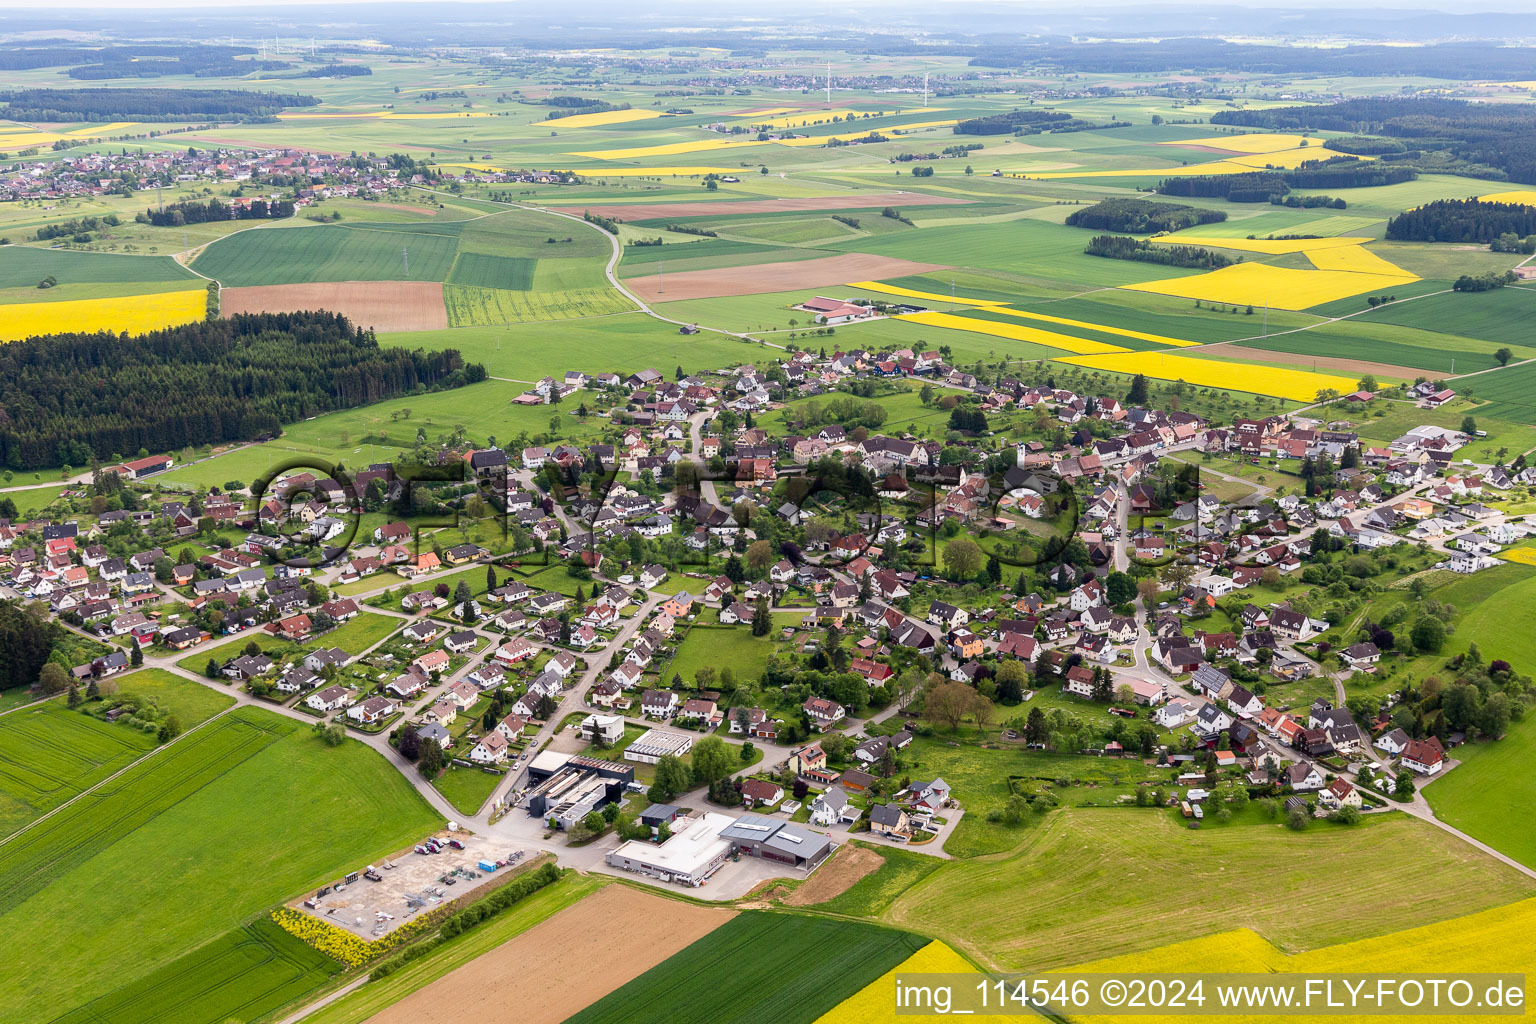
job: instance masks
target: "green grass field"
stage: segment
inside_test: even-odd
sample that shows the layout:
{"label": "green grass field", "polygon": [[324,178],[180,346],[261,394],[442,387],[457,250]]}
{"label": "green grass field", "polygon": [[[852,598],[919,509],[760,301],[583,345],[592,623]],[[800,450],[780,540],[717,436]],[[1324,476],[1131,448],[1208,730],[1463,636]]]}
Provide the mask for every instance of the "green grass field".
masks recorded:
{"label": "green grass field", "polygon": [[152,750],[156,744],[155,737],[123,724],[108,724],[52,701],[0,716],[0,835],[9,835],[17,829],[72,798]]}
{"label": "green grass field", "polygon": [[776,1024],[808,1024],[914,953],[928,941],[921,936],[851,921],[748,910],[570,1018],[567,1024],[704,1024],[725,1019],[736,1021],[772,1021]]}
{"label": "green grass field", "polygon": [[675,674],[691,684],[700,668],[730,665],[740,678],[756,678],[776,651],[777,645],[773,637],[753,637],[750,625],[727,626],[695,624],[684,635],[670,663],[660,669],[659,679],[668,684]]}
{"label": "green grass field", "polygon": [[[359,742],[329,748],[302,725],[257,709],[242,708],[182,738],[73,806],[31,829],[24,840],[0,844],[0,925],[31,938],[13,957],[13,982],[0,990],[0,1018],[10,1021],[47,1021],[135,982],[306,887],[407,844],[439,821],[401,775]],[[80,971],[80,961],[112,964],[111,971]],[[51,924],[68,919],[68,929]]]}
{"label": "green grass field", "polygon": [[459,766],[449,766],[432,784],[457,810],[466,815],[476,815],[496,787],[506,777],[501,774]]}
{"label": "green grass field", "polygon": [[1528,866],[1536,866],[1536,836],[1528,826],[1528,811],[1536,797],[1536,715],[1527,712],[1522,721],[1512,724],[1504,737],[1496,741],[1481,741],[1457,747],[1451,755],[1463,763],[1422,789],[1437,817]]}
{"label": "green grass field", "polygon": [[144,696],[152,699],[176,715],[184,730],[189,729],[231,706],[235,702],[233,697],[213,687],[194,682],[162,669],[149,668],[138,670],[117,680],[120,696]]}
{"label": "green grass field", "polygon": [[1462,396],[1471,393],[1481,405],[1476,411],[1479,416],[1496,417],[1524,424],[1536,424],[1536,364],[1528,363],[1458,381],[1452,384]]}
{"label": "green grass field", "polygon": [[135,981],[110,992],[54,1020],[52,1024],[160,1024],[172,1020],[180,1024],[218,1024],[254,1020],[312,992],[340,970],[341,965],[292,936],[268,918],[260,918],[247,926],[236,928]]}
{"label": "green grass field", "polygon": [[30,301],[44,301],[52,289],[40,290],[35,287],[44,277],[54,277],[59,285],[175,282],[184,287],[200,287],[202,281],[168,255],[136,256],[87,252],[74,250],[45,250],[16,246],[0,246],[0,289],[31,289],[34,296]]}
{"label": "green grass field", "polygon": [[[1301,834],[1275,823],[1191,831],[1160,810],[1070,808],[1052,812],[1027,845],[1008,857],[946,863],[896,900],[880,919],[925,930],[993,970],[1045,970],[1241,927],[1250,927],[1287,952],[1315,948],[1395,930],[1403,920],[1422,924],[1507,903],[1536,893],[1536,883],[1428,824],[1396,815],[1352,828],[1317,823]],[[1190,892],[1205,887],[1221,902],[1218,914],[1192,913]]]}
{"label": "green grass field", "polygon": [[460,252],[454,262],[447,279],[449,283],[487,289],[503,289],[526,290],[532,287],[536,261],[525,257],[507,257],[475,252]]}
{"label": "green grass field", "polygon": [[291,226],[249,229],[210,245],[192,264],[198,272],[231,287],[318,281],[444,281],[457,253],[458,223],[425,224],[377,224],[366,227],[327,226]]}
{"label": "green grass field", "polygon": [[1447,293],[1389,306],[1363,314],[1358,319],[1365,321],[1408,326],[1481,338],[1502,344],[1518,341],[1536,303],[1536,289],[1521,287],[1506,287],[1482,293]]}
{"label": "green grass field", "polygon": [[887,846],[864,846],[878,855],[884,863],[875,872],[860,879],[844,892],[826,902],[814,905],[817,910],[860,917],[876,917],[902,894],[937,869],[942,862],[935,857]]}

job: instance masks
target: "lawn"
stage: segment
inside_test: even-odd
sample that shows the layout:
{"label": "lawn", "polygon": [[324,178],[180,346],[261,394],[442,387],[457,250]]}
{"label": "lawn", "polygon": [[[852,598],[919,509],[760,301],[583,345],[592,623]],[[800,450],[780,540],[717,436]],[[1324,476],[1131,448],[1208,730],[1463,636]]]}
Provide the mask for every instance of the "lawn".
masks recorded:
{"label": "lawn", "polygon": [[432,953],[411,963],[385,978],[370,983],[329,1004],[306,1019],[309,1024],[360,1024],[401,999],[558,913],[615,880],[610,877],[567,873],[561,880],[539,891],[500,914],[437,947]]}
{"label": "lawn", "polygon": [[475,815],[505,776],[500,773],[484,771],[480,769],[451,765],[432,784],[457,810],[466,815]]}
{"label": "lawn", "polygon": [[1476,742],[1456,748],[1452,756],[1462,761],[1458,767],[1421,789],[1437,817],[1527,865],[1536,867],[1536,831],[1530,827],[1529,813],[1536,800],[1536,715],[1528,711],[1522,721],[1513,723],[1502,740]]}
{"label": "lawn", "polygon": [[722,1020],[809,1024],[913,953],[928,942],[922,936],[852,921],[748,910],[570,1018],[567,1024],[708,1024]]}
{"label": "lawn", "polygon": [[160,1024],[173,1019],[178,1024],[226,1024],[231,1021],[250,1021],[315,991],[341,969],[341,965],[280,928],[269,918],[260,918],[247,926],[235,928],[205,945],[132,982],[110,992],[54,1020],[52,1024],[98,1024],[104,1020],[119,1024]]}
{"label": "lawn", "polygon": [[8,835],[133,762],[156,746],[155,737],[125,724],[104,723],[79,711],[68,710],[58,701],[49,701],[0,717],[0,835]]}
{"label": "lawn", "polygon": [[[48,1020],[137,981],[306,887],[402,847],[441,822],[402,776],[359,742],[330,748],[303,726],[255,708],[242,708],[183,738],[28,833],[27,841],[0,845],[0,926],[30,939],[12,954],[12,982],[0,990],[0,1019],[19,1022]],[[80,971],[81,962],[111,965],[112,970]]]}
{"label": "lawn", "polygon": [[[1192,832],[1159,810],[1070,808],[1053,812],[1027,845],[1007,858],[946,863],[898,899],[881,919],[924,929],[994,970],[1043,970],[1245,926],[1289,952],[1359,939],[1392,929],[1396,922],[1426,923],[1506,903],[1536,893],[1536,883],[1430,825],[1395,814],[1352,828],[1317,823],[1301,834],[1276,823]],[[1198,913],[1202,889],[1218,901],[1220,913]]]}
{"label": "lawn", "polygon": [[139,695],[153,699],[177,717],[184,731],[190,729],[229,707],[235,702],[233,697],[215,688],[191,681],[165,670],[150,668],[136,671],[117,680],[120,695]]}
{"label": "lawn", "polygon": [[692,682],[702,667],[731,667],[739,679],[756,679],[778,648],[773,634],[763,637],[753,637],[750,625],[726,626],[694,624],[682,638],[670,663],[660,670],[658,678],[664,682],[670,682],[674,675],[679,675],[687,682]]}

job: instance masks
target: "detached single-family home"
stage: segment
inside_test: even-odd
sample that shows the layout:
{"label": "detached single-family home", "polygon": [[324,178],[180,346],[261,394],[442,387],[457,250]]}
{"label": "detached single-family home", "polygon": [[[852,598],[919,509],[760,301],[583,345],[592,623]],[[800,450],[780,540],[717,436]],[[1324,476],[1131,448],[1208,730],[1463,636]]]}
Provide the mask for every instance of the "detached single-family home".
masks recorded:
{"label": "detached single-family home", "polygon": [[1438,738],[1433,735],[1422,740],[1410,740],[1402,752],[1401,759],[1403,766],[1419,774],[1430,775],[1436,774],[1442,769],[1444,760],[1444,750]]}

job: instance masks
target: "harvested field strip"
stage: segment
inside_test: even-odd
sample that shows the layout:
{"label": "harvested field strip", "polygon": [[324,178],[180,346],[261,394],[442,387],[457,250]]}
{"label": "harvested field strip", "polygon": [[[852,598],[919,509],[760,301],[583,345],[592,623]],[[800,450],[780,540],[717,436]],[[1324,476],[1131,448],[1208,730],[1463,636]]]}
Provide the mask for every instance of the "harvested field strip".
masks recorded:
{"label": "harvested field strip", "polygon": [[1400,276],[1407,280],[1418,280],[1417,276],[1361,246],[1354,246],[1319,250],[1308,250],[1305,257],[1320,270]]}
{"label": "harvested field strip", "polygon": [[228,288],[221,291],[221,311],[224,315],[321,309],[345,315],[355,326],[383,331],[415,331],[443,329],[450,325],[444,301],[444,285],[436,282],[408,282],[357,281],[353,282],[325,282]]}
{"label": "harvested field strip", "polygon": [[535,122],[538,127],[595,127],[658,118],[662,112],[640,108],[632,108],[574,115]]}
{"label": "harvested field strip", "polygon": [[1156,334],[1095,324],[1083,321],[1035,313],[1003,307],[992,307],[992,312],[1033,320],[1092,330],[1107,334],[1148,341],[1176,347],[1194,346],[1199,343]]}
{"label": "harvested field strip", "polygon": [[747,911],[569,1019],[571,1024],[717,1024],[721,1021],[772,1021],[776,1024],[809,1024],[877,979],[929,942],[923,937],[873,925],[830,918],[755,911]]}
{"label": "harvested field strip", "polygon": [[0,717],[0,836],[6,835],[37,816],[57,806],[154,748],[156,739],[126,724],[108,724],[52,701]]}
{"label": "harvested field strip", "polygon": [[[494,1020],[507,1006],[516,1005],[519,1024],[558,1024],[592,1002],[640,976],[643,969],[660,965],[671,955],[711,936],[735,917],[735,912],[678,902],[624,884],[610,884],[526,932],[444,976],[371,1018],[372,1024],[453,1024],[476,1016]],[[539,999],[522,999],[529,970],[535,971],[543,986]],[[661,1000],[655,1011],[663,1013],[671,1001]],[[715,988],[716,979],[702,979]]]}
{"label": "harvested field strip", "polygon": [[0,914],[7,913],[47,886],[53,879],[77,867],[83,854],[98,851],[213,782],[282,737],[280,732],[267,729],[237,712],[178,742],[143,765],[90,793],[82,813],[60,813],[0,846]]}
{"label": "harvested field strip", "polygon": [[903,315],[899,319],[928,326],[962,330],[1011,340],[1028,342],[1082,355],[1120,353],[1128,351],[1123,348],[1105,343],[1091,341],[1041,329],[982,320],[948,313],[928,311],[914,314]]}
{"label": "harvested field strip", "polygon": [[1320,389],[1331,388],[1346,394],[1358,387],[1355,379],[1281,367],[1254,366],[1159,352],[1136,352],[1116,355],[1067,357],[1057,360],[1079,366],[1130,374],[1142,374],[1155,379],[1174,381],[1181,380],[1198,387],[1212,387],[1281,397],[1297,401],[1312,402]]}
{"label": "harvested field strip", "polygon": [[[581,207],[593,214],[628,222],[708,216],[726,216],[790,212],[825,211],[935,205],[956,205],[972,202],[967,199],[957,199],[923,193],[888,192],[773,199],[694,201],[659,203],[592,205]],[[657,169],[635,169],[635,173],[662,173]]]}
{"label": "harvested field strip", "polygon": [[849,282],[850,286],[874,292],[918,299],[981,306],[1000,306],[1005,304],[1005,300],[972,298],[918,290],[886,284],[874,281]]}
{"label": "harvested field strip", "polygon": [[862,280],[871,276],[898,276],[923,273],[944,268],[938,265],[863,253],[850,253],[818,259],[685,272],[660,276],[630,277],[625,284],[646,301],[669,301],[816,289],[839,285],[863,286]]}
{"label": "harvested field strip", "polygon": [[207,311],[207,294],[204,289],[194,289],[118,298],[82,299],[57,302],[36,302],[4,306],[0,324],[0,341],[13,341],[44,334],[106,331],[137,334],[203,320]]}
{"label": "harvested field strip", "polygon": [[1154,237],[1149,240],[1158,243],[1211,247],[1273,255],[1280,255],[1360,245],[1373,240],[1366,237],[1341,237],[1294,239],[1234,238],[1205,235],[1170,234]]}
{"label": "harvested field strip", "polygon": [[[1453,919],[1290,955],[1247,929],[1162,946],[1143,952],[1073,966],[1071,973],[1142,973],[1189,970],[1191,965],[1215,960],[1223,964],[1222,970],[1255,973],[1381,973],[1435,971],[1447,976],[1465,972],[1528,972],[1536,957],[1536,900],[1529,899]],[[1509,1017],[1485,1014],[1458,1014],[1457,1021],[1493,1023]],[[1096,1016],[1094,1020],[1113,1021],[1168,1020],[1172,1017]],[[1226,1019],[1242,1024],[1274,1019],[1262,1016],[1235,1016]],[[1343,1015],[1338,1020],[1364,1022],[1381,1018],[1361,1015]]]}
{"label": "harvested field strip", "polygon": [[1290,310],[1301,310],[1358,294],[1400,288],[1408,278],[1404,276],[1317,270],[1297,270],[1256,263],[1239,263],[1204,274],[1120,286],[1126,289],[1241,306],[1267,306]]}
{"label": "harvested field strip", "polygon": [[340,970],[340,965],[287,933],[266,917],[231,931],[142,978],[55,1019],[54,1024],[159,1024],[173,1020],[179,1024],[223,1024],[231,1020],[253,1020],[311,992]]}
{"label": "harvested field strip", "polygon": [[855,884],[881,868],[885,863],[880,854],[873,849],[852,843],[846,843],[808,879],[787,894],[781,901],[786,906],[809,906],[823,903],[843,894]]}
{"label": "harvested field strip", "polygon": [[[1368,374],[1387,379],[1409,375],[1414,363],[1399,364],[1335,356],[1310,355],[1304,344],[1297,348],[1283,347],[1272,343],[1285,341],[1290,335],[1267,339],[1263,342],[1253,340],[1240,345],[1220,345],[1198,354],[1202,358],[1209,357],[1219,359],[1224,355],[1231,359],[1253,362],[1276,363],[1302,367],[1308,366],[1362,376]],[[1405,351],[1422,352],[1428,357],[1434,354],[1420,349],[1407,350],[1405,346]],[[1270,348],[1256,347],[1262,344],[1271,344]]]}

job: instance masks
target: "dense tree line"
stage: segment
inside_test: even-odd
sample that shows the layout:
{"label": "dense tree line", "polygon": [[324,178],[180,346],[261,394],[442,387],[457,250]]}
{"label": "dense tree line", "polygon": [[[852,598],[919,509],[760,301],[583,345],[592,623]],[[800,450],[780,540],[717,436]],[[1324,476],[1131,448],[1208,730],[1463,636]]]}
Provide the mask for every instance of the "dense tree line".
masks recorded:
{"label": "dense tree line", "polygon": [[1392,240],[1469,243],[1490,243],[1509,232],[1522,237],[1536,233],[1536,208],[1524,205],[1486,202],[1474,199],[1460,200],[1436,200],[1389,219],[1385,236]]}
{"label": "dense tree line", "polygon": [[1415,179],[1419,175],[1415,168],[1378,161],[1364,161],[1354,157],[1338,156],[1304,163],[1295,169],[1258,171],[1242,174],[1173,177],[1159,182],[1155,190],[1160,194],[1190,197],[1224,198],[1232,202],[1267,202],[1286,195],[1291,189],[1330,189],[1368,187],[1396,184]]}
{"label": "dense tree line", "polygon": [[38,681],[43,667],[48,661],[54,646],[66,631],[46,615],[46,605],[35,605],[31,611],[18,601],[0,601],[0,653],[0,689],[30,686]]}
{"label": "dense tree line", "polygon": [[280,200],[270,203],[264,199],[257,199],[247,204],[229,204],[213,198],[203,201],[182,201],[161,209],[148,209],[136,219],[154,226],[179,227],[183,225],[238,220],[282,219],[293,215],[295,207],[291,200]]}
{"label": "dense tree line", "polygon": [[1224,211],[1202,209],[1186,205],[1131,198],[1109,198],[1072,213],[1066,218],[1066,224],[1095,230],[1142,234],[1163,231],[1176,231],[1199,225],[1221,222],[1228,218]]}
{"label": "dense tree line", "polygon": [[365,65],[353,64],[338,64],[325,65],[320,67],[307,69],[297,74],[285,77],[300,78],[331,78],[371,76],[373,73],[371,68]]}
{"label": "dense tree line", "polygon": [[1478,275],[1462,275],[1453,282],[1453,290],[1460,292],[1482,292],[1492,290],[1516,283],[1520,278],[1512,271],[1505,271],[1501,273],[1489,272]]}
{"label": "dense tree line", "polygon": [[1377,137],[1356,135],[1330,138],[1323,142],[1324,149],[1352,155],[1371,155],[1375,156],[1404,153],[1408,148],[1397,140]]}
{"label": "dense tree line", "polygon": [[[1263,110],[1224,111],[1212,116],[1212,122],[1286,131],[1309,129],[1354,132],[1411,141],[1422,150],[1447,150],[1464,161],[1485,166],[1510,179],[1536,184],[1536,112],[1524,104],[1474,104],[1461,100],[1433,98],[1377,97],[1352,99],[1323,107],[1286,107]],[[1401,156],[1412,156],[1412,149]]]}
{"label": "dense tree line", "polygon": [[1073,119],[1071,113],[1037,110],[1014,110],[961,121],[954,126],[954,134],[985,135],[1012,134],[1016,128],[1027,125],[1047,125],[1054,122],[1064,122]]}
{"label": "dense tree line", "polygon": [[213,117],[274,115],[287,107],[316,105],[320,101],[313,96],[257,91],[220,89],[102,88],[64,89],[39,88],[0,92],[0,102],[7,104],[3,112],[6,118],[23,122],[136,120],[140,121],[179,120]]}
{"label": "dense tree line", "polygon": [[1202,247],[1183,245],[1157,245],[1145,240],[1115,235],[1099,235],[1091,239],[1084,251],[1088,255],[1182,267],[1216,269],[1230,265],[1234,261],[1219,253]]}
{"label": "dense tree line", "polygon": [[465,366],[457,350],[427,351],[380,347],[372,333],[354,329],[344,316],[321,312],[246,314],[128,337],[109,332],[48,335],[0,347],[0,463],[15,469],[35,469],[67,462],[79,465],[83,454],[105,460],[136,453],[245,440],[280,433],[281,426],[325,411],[368,404],[424,388],[452,386],[484,379],[484,366]]}

